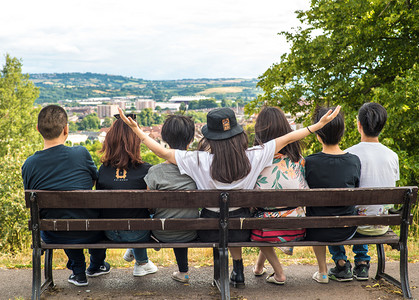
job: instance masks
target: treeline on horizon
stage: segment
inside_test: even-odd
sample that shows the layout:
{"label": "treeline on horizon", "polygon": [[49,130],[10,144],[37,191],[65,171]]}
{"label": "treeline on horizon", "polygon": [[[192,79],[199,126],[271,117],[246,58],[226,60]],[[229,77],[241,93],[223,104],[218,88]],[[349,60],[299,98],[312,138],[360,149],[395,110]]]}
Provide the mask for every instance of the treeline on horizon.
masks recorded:
{"label": "treeline on horizon", "polygon": [[257,97],[261,90],[256,87],[258,80],[256,79],[222,78],[210,79],[205,78],[199,79],[159,80],[146,80],[130,77],[115,75],[100,74],[87,72],[88,73],[51,73],[29,74],[30,78],[40,90],[40,94],[35,103],[54,103],[60,100],[73,100],[91,98],[107,97],[130,96],[128,95],[137,96],[149,97],[157,101],[169,100],[173,96],[194,96],[208,89],[219,88],[240,87],[241,91],[228,92],[228,90],[221,90],[217,92],[204,94],[207,96],[219,100],[231,98],[239,98],[250,101]]}

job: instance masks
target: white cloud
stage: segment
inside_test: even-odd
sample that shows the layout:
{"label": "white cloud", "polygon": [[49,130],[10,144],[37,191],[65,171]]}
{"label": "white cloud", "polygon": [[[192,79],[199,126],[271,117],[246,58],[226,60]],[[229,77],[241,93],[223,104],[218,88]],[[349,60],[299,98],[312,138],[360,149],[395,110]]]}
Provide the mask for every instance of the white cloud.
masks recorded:
{"label": "white cloud", "polygon": [[23,59],[25,72],[35,73],[42,72],[94,72],[125,75],[151,79],[194,78],[192,77],[258,77],[288,49],[284,39],[276,34],[281,31],[288,30],[299,24],[294,11],[298,9],[308,9],[309,0],[292,1],[274,0],[249,1],[218,0],[208,1],[184,0],[172,1],[168,0],[142,1],[131,0],[113,1],[108,0],[70,1],[41,0],[37,1],[21,0],[2,2],[2,16],[0,20],[0,54],[8,53]]}

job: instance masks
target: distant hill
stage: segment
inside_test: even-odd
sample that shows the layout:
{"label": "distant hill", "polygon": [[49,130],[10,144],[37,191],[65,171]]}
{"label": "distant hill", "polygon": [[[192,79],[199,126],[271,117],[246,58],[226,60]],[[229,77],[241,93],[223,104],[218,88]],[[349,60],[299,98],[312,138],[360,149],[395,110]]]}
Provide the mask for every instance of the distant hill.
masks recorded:
{"label": "distant hill", "polygon": [[40,96],[35,102],[40,103],[48,102],[53,103],[58,101],[67,99],[72,100],[99,97],[107,97],[126,96],[130,95],[137,96],[150,96],[154,99],[160,101],[168,100],[173,96],[190,96],[200,94],[218,99],[219,100],[226,98],[241,98],[244,100],[250,100],[256,97],[262,91],[256,87],[257,79],[224,78],[212,79],[153,80],[145,80],[136,78],[113,75],[90,73],[42,73],[40,74],[30,74],[30,78],[40,90]]}

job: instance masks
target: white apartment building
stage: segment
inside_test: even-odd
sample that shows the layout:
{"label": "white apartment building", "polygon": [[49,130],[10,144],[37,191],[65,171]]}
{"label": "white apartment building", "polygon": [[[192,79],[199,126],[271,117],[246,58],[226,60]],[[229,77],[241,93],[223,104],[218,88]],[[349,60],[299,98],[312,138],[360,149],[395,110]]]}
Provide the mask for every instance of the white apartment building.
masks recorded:
{"label": "white apartment building", "polygon": [[135,101],[135,106],[137,111],[140,111],[146,108],[152,108],[150,109],[154,110],[156,106],[156,102],[153,100],[140,99]]}
{"label": "white apartment building", "polygon": [[119,113],[118,110],[118,105],[98,105],[97,108],[97,113],[99,118],[112,117],[114,117],[112,116]]}

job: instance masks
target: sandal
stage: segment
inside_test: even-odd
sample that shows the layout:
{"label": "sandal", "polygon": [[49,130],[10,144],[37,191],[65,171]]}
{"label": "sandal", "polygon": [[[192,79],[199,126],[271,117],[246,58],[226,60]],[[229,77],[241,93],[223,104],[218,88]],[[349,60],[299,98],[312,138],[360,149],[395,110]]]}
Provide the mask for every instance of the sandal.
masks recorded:
{"label": "sandal", "polygon": [[284,285],[285,283],[285,281],[277,281],[274,277],[275,273],[273,273],[267,277],[266,280],[268,282],[273,283],[279,285]]}
{"label": "sandal", "polygon": [[267,270],[264,266],[261,273],[259,273],[255,272],[255,268],[252,269],[254,276],[258,276],[257,277],[261,276],[267,272]]}

